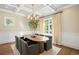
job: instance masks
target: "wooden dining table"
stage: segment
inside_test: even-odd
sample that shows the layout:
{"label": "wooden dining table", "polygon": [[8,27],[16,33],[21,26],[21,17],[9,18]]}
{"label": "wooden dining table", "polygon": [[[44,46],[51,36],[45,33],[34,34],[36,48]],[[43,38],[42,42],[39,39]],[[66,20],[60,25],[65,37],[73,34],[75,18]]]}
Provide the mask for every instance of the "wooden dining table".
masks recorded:
{"label": "wooden dining table", "polygon": [[[37,53],[41,53],[44,52],[44,43],[49,40],[49,38],[44,36],[34,35],[23,35],[24,38],[28,38],[28,39],[39,43],[39,52]],[[36,36],[34,38],[31,36]]]}
{"label": "wooden dining table", "polygon": [[[33,35],[23,35],[23,37],[27,38],[33,41],[40,42],[47,42],[45,41],[49,40],[49,38],[45,36]],[[34,36],[36,37],[31,37]]]}

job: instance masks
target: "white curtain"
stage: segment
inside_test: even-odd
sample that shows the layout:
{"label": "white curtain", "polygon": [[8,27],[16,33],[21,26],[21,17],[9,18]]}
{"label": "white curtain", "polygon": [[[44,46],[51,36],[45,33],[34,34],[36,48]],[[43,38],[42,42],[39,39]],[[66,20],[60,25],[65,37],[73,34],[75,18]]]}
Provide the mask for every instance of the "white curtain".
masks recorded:
{"label": "white curtain", "polygon": [[53,30],[53,44],[57,44],[61,45],[61,21],[62,13],[58,13],[58,14],[53,15],[53,20],[52,24],[53,22],[53,28],[52,26]]}
{"label": "white curtain", "polygon": [[39,33],[43,33],[44,31],[44,19],[42,17],[39,21],[38,30]]}

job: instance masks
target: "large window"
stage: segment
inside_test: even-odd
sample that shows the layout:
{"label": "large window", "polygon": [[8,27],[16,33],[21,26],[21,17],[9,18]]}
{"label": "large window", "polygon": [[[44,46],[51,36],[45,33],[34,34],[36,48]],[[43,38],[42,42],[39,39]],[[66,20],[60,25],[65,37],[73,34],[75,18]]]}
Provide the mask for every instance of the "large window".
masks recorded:
{"label": "large window", "polygon": [[45,23],[44,32],[48,34],[52,34],[52,19],[51,18],[47,18],[46,20],[45,18]]}

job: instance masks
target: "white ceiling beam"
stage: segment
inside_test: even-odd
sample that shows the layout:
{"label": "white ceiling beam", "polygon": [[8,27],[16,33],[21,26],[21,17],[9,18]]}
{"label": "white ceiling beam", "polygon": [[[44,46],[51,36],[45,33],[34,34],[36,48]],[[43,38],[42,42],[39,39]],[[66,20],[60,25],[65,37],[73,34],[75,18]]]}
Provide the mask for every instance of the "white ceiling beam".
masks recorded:
{"label": "white ceiling beam", "polygon": [[34,10],[37,12],[40,11],[40,10],[45,8],[47,6],[45,5],[43,6],[46,6],[42,8],[38,10]]}
{"label": "white ceiling beam", "polygon": [[31,13],[32,11],[32,9],[23,7],[22,6],[21,10],[24,10]]}
{"label": "white ceiling beam", "polygon": [[34,13],[38,15],[41,16],[41,15],[38,11]]}
{"label": "white ceiling beam", "polygon": [[17,8],[18,7],[10,4],[6,4],[9,6]]}
{"label": "white ceiling beam", "polygon": [[55,11],[57,11],[57,8],[52,4],[53,7],[52,8],[49,4],[45,4]]}
{"label": "white ceiling beam", "polygon": [[[21,9],[24,10],[30,13],[30,16],[32,14],[33,11],[32,11],[32,8],[26,8],[24,7]],[[43,9],[44,7],[39,9],[39,10],[34,10],[34,12],[36,15],[42,15],[39,13],[39,10]],[[45,6],[46,7],[46,6]]]}
{"label": "white ceiling beam", "polygon": [[[40,15],[41,17],[42,13],[40,11],[46,7],[48,7],[51,8],[51,10],[55,10],[55,13],[56,11],[60,11],[64,9],[67,8],[67,7],[64,7],[64,8],[63,7],[58,9],[56,7],[54,4],[51,4],[51,5],[50,4],[44,4],[45,7],[40,8],[39,10],[37,9],[37,10],[35,10],[35,13],[36,15]],[[14,5],[11,5],[11,4],[6,4],[6,6],[4,7],[11,6],[11,7],[16,7],[16,12],[15,13],[18,13],[18,15],[20,10],[23,10],[30,13],[29,15],[32,13],[32,8],[27,8],[27,7],[24,7],[24,4],[20,4],[20,6],[18,7]],[[69,4],[68,7],[69,7]],[[72,6],[70,5],[70,6]],[[37,6],[38,7],[38,6]],[[13,12],[14,13],[14,12]],[[24,15],[25,15],[25,14]]]}
{"label": "white ceiling beam", "polygon": [[19,8],[18,6],[16,12],[19,12],[20,10],[23,6],[23,4],[20,4]]}

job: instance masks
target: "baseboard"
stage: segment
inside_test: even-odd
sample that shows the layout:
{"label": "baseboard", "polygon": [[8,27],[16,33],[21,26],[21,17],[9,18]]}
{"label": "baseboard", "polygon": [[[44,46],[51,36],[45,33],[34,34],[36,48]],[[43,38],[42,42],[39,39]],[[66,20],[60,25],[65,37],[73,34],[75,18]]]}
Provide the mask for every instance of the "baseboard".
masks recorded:
{"label": "baseboard", "polygon": [[68,46],[62,45],[54,44],[52,45],[59,46],[66,47],[71,49],[78,50],[79,52],[79,49],[76,49]]}
{"label": "baseboard", "polygon": [[74,47],[71,43],[70,45],[66,43],[65,45],[65,43],[61,45],[64,46],[74,49],[79,50],[79,47],[75,46]]}
{"label": "baseboard", "polygon": [[9,42],[1,44],[0,45],[12,44],[16,43],[14,42]]}

